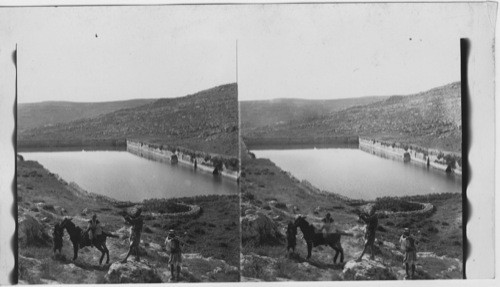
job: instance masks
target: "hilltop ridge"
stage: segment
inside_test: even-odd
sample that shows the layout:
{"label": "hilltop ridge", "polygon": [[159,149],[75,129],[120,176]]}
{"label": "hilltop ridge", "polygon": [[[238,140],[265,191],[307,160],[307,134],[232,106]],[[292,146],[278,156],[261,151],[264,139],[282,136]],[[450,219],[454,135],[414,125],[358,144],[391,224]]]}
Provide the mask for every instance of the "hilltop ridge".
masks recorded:
{"label": "hilltop ridge", "polygon": [[124,145],[126,138],[139,138],[145,141],[163,142],[188,148],[221,154],[235,156],[238,151],[238,113],[237,90],[236,84],[227,84],[212,88],[179,98],[158,99],[139,106],[121,109],[89,118],[84,118],[31,129],[20,129],[18,135],[18,147],[54,147],[96,145],[107,145],[111,146]]}
{"label": "hilltop ridge", "polygon": [[90,118],[122,109],[131,108],[139,106],[155,101],[155,99],[133,99],[131,100],[89,103],[64,101],[47,101],[35,103],[22,103],[18,104],[18,131],[22,131],[38,127],[50,126],[55,124],[69,122],[80,119]]}
{"label": "hilltop ridge", "polygon": [[285,123],[264,126],[250,129],[242,122],[242,134],[244,139],[261,139],[280,138],[297,140],[324,137],[345,136],[343,137],[365,136],[382,140],[413,144],[428,148],[440,149],[445,151],[460,152],[462,140],[461,131],[461,87],[460,82],[456,82],[412,95],[400,96],[392,96],[380,101],[350,107],[316,117],[309,120],[301,118],[292,119]]}

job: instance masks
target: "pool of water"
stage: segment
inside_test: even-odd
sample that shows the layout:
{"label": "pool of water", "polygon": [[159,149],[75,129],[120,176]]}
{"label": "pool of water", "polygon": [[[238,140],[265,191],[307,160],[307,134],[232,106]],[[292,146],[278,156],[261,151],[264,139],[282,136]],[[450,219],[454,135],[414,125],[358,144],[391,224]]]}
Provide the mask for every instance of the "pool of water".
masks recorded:
{"label": "pool of water", "polygon": [[57,174],[68,182],[74,182],[87,191],[108,196],[119,200],[140,201],[151,198],[168,198],[215,194],[238,194],[237,183],[225,178],[215,178],[212,174],[196,171],[186,166],[161,163],[145,159],[124,151],[55,151],[53,152],[25,152],[21,153],[25,160],[35,160],[52,172]]}
{"label": "pool of water", "polygon": [[356,148],[324,148],[318,149],[251,150],[258,158],[268,158],[284,170],[289,172],[300,180],[306,180],[320,189],[339,194],[355,199],[373,200],[378,197],[387,196],[399,196],[449,192],[458,193],[462,192],[462,182],[461,177],[446,174],[442,172],[420,166],[380,157],[367,153]]}

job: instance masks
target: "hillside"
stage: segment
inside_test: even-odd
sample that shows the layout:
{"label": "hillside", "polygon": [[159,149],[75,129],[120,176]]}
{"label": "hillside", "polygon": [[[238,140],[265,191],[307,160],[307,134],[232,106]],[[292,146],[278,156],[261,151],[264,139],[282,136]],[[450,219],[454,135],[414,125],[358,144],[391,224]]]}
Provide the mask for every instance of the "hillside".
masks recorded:
{"label": "hillside", "polygon": [[[49,284],[148,283],[168,282],[171,278],[167,263],[169,258],[164,243],[169,229],[175,229],[183,242],[183,257],[181,275],[181,282],[239,281],[239,223],[238,219],[239,199],[237,195],[226,196],[220,195],[212,195],[162,200],[150,199],[142,202],[144,223],[140,246],[141,258],[140,262],[133,261],[134,257],[130,257],[127,263],[120,263],[128,251],[130,231],[123,218],[132,203],[123,203],[83,190],[73,183],[68,183],[42,166],[38,162],[17,160],[17,183],[19,262],[19,284]],[[73,261],[73,245],[65,229],[61,253],[53,254],[53,227],[65,218],[71,218],[75,225],[84,228],[94,213],[98,214],[104,230],[119,237],[107,239],[107,246],[111,257],[108,264],[104,258],[103,264],[99,265],[100,252],[96,248],[86,247],[79,250],[77,259]],[[199,206],[201,212],[190,216],[164,217],[165,212],[178,212],[179,203]]]}
{"label": "hillside", "polygon": [[[376,232],[375,251],[375,260],[370,259],[367,254],[360,263],[355,261],[361,254],[364,243],[364,225],[358,220],[358,212],[370,204],[348,200],[335,194],[340,190],[321,191],[305,181],[300,181],[267,159],[253,157],[242,144],[241,189],[241,234],[242,244],[241,271],[241,281],[326,281],[349,280],[402,280],[405,275],[402,252],[399,248],[399,240],[404,228],[421,231],[417,248],[418,258],[415,279],[462,279],[463,254],[462,243],[462,202],[460,194],[439,194],[399,198],[403,202],[407,201],[429,203],[434,206],[434,212],[426,214],[416,214],[401,217],[379,214],[379,225]],[[287,252],[287,225],[301,215],[306,216],[308,222],[318,227],[326,213],[330,213],[335,222],[335,227],[353,236],[342,236],[341,242],[345,257],[344,263],[334,263],[334,250],[328,246],[314,246],[311,259],[306,259],[307,249],[302,230],[298,230],[295,252]],[[381,204],[388,199],[380,199]]]}
{"label": "hillside", "polygon": [[227,84],[199,92],[195,94],[178,98],[160,99],[138,107],[123,109],[90,118],[81,119],[66,123],[61,123],[51,126],[41,127],[19,131],[18,136],[18,147],[52,147],[98,145],[123,145],[126,138],[132,138],[159,143],[167,143],[171,145],[178,145],[188,148],[232,156],[238,154],[238,113],[237,90],[236,84]]}
{"label": "hillside", "polygon": [[387,99],[389,97],[363,97],[361,98],[353,98],[329,100],[316,100],[294,99],[278,99],[258,101],[244,101],[240,102],[240,106],[241,128],[247,130],[267,126],[278,125],[285,124],[293,120],[298,121],[310,121],[343,109],[355,106],[368,104]]}
{"label": "hillside", "polygon": [[42,127],[49,126],[60,123],[66,123],[80,119],[96,117],[100,115],[116,111],[122,109],[133,108],[155,101],[152,99],[133,99],[135,100],[107,102],[84,103],[76,102],[54,101],[35,103],[24,103],[18,104],[18,112],[17,117],[18,131],[22,131],[38,127]]}
{"label": "hillside", "polygon": [[[248,143],[255,139],[266,139],[279,138],[299,140],[303,139],[342,136],[366,136],[382,140],[408,143],[427,148],[433,148],[447,151],[460,152],[462,140],[461,133],[461,90],[459,81],[450,84],[413,95],[401,96],[393,96],[381,101],[361,106],[355,106],[305,121],[300,118],[281,125],[270,125],[256,129],[242,129],[243,139],[249,139]],[[242,122],[242,127],[246,126]]]}

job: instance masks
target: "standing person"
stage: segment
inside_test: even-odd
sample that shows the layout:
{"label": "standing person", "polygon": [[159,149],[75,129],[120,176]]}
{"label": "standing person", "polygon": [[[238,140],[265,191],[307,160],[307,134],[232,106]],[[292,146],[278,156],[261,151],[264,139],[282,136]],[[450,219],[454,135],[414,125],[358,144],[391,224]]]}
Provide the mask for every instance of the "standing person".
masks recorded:
{"label": "standing person", "polygon": [[[180,240],[176,236],[174,230],[169,230],[168,236],[165,241],[166,250],[169,254],[169,259],[168,264],[170,265],[171,277],[171,281],[178,281],[180,278],[180,272],[181,268],[180,265],[182,261],[182,252],[180,244]],[[175,274],[175,270],[176,272],[176,277]]]}
{"label": "standing person", "polygon": [[320,229],[320,231],[322,231],[324,239],[326,240],[328,235],[333,232],[333,223],[334,221],[332,217],[331,219],[331,214],[329,213],[327,213],[325,217],[322,220],[322,225]]}
{"label": "standing person", "polygon": [[135,255],[135,260],[140,262],[139,246],[140,240],[143,224],[143,219],[141,215],[142,211],[142,207],[135,207],[135,211],[132,216],[126,215],[125,214],[124,218],[128,223],[132,225],[130,237],[130,245],[129,250],[126,256],[122,261],[122,264],[126,262],[132,251],[134,251]]}
{"label": "standing person", "polygon": [[378,226],[378,218],[375,212],[375,208],[373,206],[369,211],[368,216],[365,212],[360,215],[360,219],[364,221],[366,224],[365,239],[365,243],[364,248],[361,254],[357,260],[356,259],[357,262],[361,261],[362,257],[367,250],[367,248],[370,248],[371,254],[370,260],[374,260],[374,251],[375,233]]}
{"label": "standing person", "polygon": [[297,227],[291,222],[289,222],[287,228],[286,232],[287,236],[287,252],[291,249],[293,253],[295,253],[296,243]]}
{"label": "standing person", "polygon": [[88,232],[91,245],[91,246],[95,245],[93,243],[95,238],[100,235],[102,234],[102,229],[99,221],[96,214],[93,214],[92,219],[88,221],[88,226],[85,232]]}
{"label": "standing person", "polygon": [[[399,241],[401,245],[401,251],[402,249],[405,253],[403,262],[405,265],[406,274],[405,279],[413,279],[415,272],[415,263],[417,259],[416,246],[416,240],[411,234],[409,228],[405,228],[403,233]],[[410,272],[410,264],[411,266],[411,275]]]}

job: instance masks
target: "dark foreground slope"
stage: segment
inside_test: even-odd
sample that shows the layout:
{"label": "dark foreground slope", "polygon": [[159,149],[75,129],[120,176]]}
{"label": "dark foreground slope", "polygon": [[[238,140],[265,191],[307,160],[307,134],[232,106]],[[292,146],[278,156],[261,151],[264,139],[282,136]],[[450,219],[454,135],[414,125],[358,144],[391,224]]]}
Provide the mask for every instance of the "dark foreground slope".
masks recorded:
{"label": "dark foreground slope", "polygon": [[77,120],[87,118],[91,118],[118,110],[137,107],[154,101],[154,99],[134,99],[136,100],[118,101],[110,102],[88,103],[57,101],[34,103],[24,103],[18,104],[17,116],[18,132],[34,128],[50,126],[60,123],[66,123]]}
{"label": "dark foreground slope", "polygon": [[[175,229],[178,235],[184,241],[181,281],[186,282],[213,281],[238,281],[239,277],[239,197],[214,195],[185,198],[178,198],[164,201],[152,200],[142,202],[143,208],[144,224],[140,247],[142,256],[140,263],[135,263],[132,256],[125,265],[118,262],[125,257],[129,244],[129,227],[124,224],[123,215],[130,204],[117,202],[111,199],[84,191],[74,184],[69,184],[34,161],[18,161],[17,172],[17,184],[19,243],[19,279],[22,284],[36,284],[117,283],[136,282],[141,283],[168,282],[170,278],[167,263],[168,259],[163,242],[169,229]],[[76,225],[86,229],[87,222],[95,212],[106,230],[120,237],[107,239],[107,246],[110,251],[110,263],[99,266],[100,253],[97,249],[87,247],[80,250],[78,259],[72,262],[73,248],[66,231],[63,240],[62,254],[54,256],[52,249],[52,227],[66,217],[71,217]],[[200,206],[201,212],[193,217],[165,218],[158,214],[158,206],[163,209],[160,213],[173,212],[170,207],[175,207],[177,203],[182,203]],[[107,276],[113,266],[120,266],[121,280]]]}
{"label": "dark foreground slope", "polygon": [[18,132],[18,147],[36,147],[45,146],[52,147],[94,145],[125,145],[125,138],[132,138],[175,145],[180,145],[191,149],[233,156],[238,153],[238,113],[237,90],[236,84],[228,84],[199,92],[195,94],[179,98],[161,99],[142,106],[120,110],[90,118],[22,131]]}
{"label": "dark foreground slope", "polygon": [[[462,140],[461,131],[461,94],[460,83],[456,82],[414,95],[404,96],[393,96],[385,100],[361,106],[352,107],[306,121],[299,120],[280,125],[275,125],[252,129],[242,129],[243,136],[249,143],[258,139],[263,140],[277,138],[294,140],[300,142],[301,139],[340,137],[365,136],[387,141],[399,142],[412,144],[427,148],[432,148],[447,151],[460,152]],[[246,126],[242,122],[242,127]]]}

